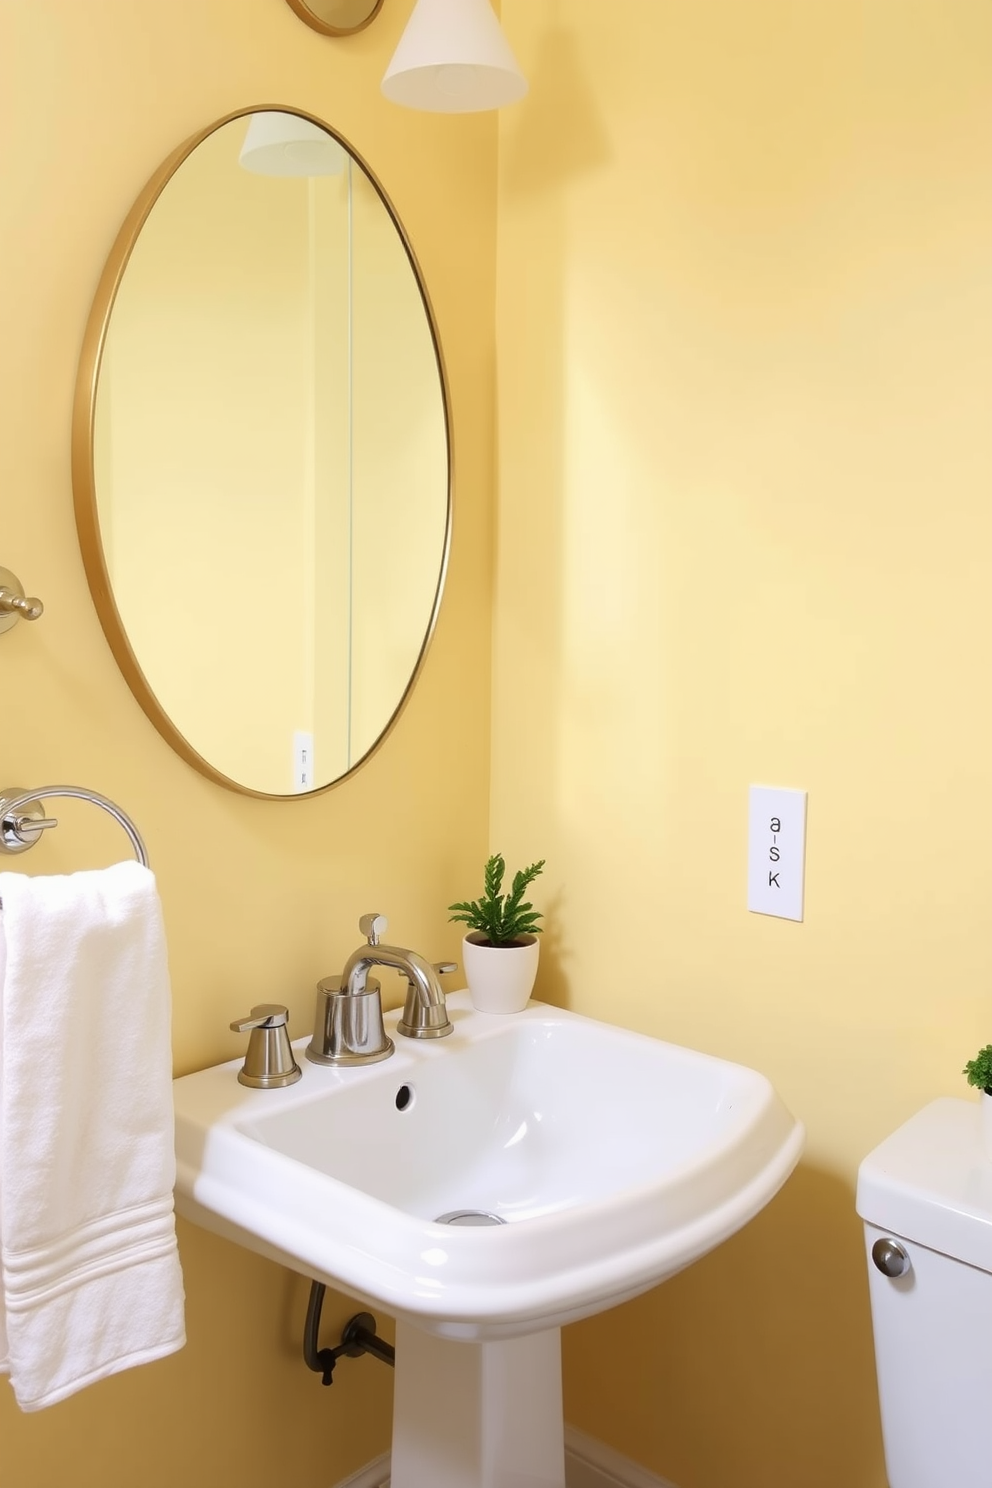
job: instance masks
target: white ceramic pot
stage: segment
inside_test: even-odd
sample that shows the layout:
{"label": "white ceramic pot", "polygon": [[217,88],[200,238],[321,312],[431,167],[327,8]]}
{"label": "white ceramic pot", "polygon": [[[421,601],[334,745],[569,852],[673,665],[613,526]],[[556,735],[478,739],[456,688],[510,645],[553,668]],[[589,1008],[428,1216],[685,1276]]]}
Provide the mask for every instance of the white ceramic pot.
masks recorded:
{"label": "white ceramic pot", "polygon": [[981,1138],[987,1158],[992,1159],[992,1095],[982,1090],[980,1097],[980,1118]]}
{"label": "white ceramic pot", "polygon": [[492,947],[478,931],[464,937],[462,945],[464,970],[473,1005],[477,1010],[489,1013],[510,1013],[522,1011],[529,1001],[536,977],[539,957],[539,942],[537,936],[527,935],[511,946]]}

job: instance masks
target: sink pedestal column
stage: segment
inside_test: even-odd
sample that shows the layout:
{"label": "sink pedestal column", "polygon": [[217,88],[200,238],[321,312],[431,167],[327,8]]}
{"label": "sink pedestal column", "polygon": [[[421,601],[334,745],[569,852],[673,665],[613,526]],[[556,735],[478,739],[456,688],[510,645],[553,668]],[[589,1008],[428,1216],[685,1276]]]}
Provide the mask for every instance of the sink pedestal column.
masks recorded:
{"label": "sink pedestal column", "polygon": [[398,1320],[396,1328],[396,1363],[390,1488],[556,1488],[565,1488],[561,1375],[560,1330],[556,1329],[509,1340],[477,1344],[446,1341]]}

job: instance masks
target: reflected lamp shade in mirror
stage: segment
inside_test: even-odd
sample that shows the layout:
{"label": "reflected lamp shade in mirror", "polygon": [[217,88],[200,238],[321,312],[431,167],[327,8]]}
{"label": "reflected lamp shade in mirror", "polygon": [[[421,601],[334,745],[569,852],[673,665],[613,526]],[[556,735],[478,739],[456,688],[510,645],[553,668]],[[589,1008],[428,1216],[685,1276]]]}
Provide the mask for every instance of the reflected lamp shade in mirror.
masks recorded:
{"label": "reflected lamp shade in mirror", "polygon": [[495,109],[523,98],[528,86],[488,0],[418,0],[383,79],[382,92],[392,102],[424,111],[459,113]]}
{"label": "reflected lamp shade in mirror", "polygon": [[309,120],[288,112],[262,111],[251,116],[239,157],[239,164],[246,170],[259,175],[286,177],[310,177],[340,175],[345,169],[345,152],[332,136]]}

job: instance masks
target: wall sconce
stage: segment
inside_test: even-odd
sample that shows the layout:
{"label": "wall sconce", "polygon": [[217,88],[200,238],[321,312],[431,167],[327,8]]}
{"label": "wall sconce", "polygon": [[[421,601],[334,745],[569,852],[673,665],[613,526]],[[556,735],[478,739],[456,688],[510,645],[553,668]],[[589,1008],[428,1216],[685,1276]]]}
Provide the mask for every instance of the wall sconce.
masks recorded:
{"label": "wall sconce", "polygon": [[418,0],[382,82],[382,92],[390,101],[415,109],[447,113],[473,112],[498,108],[524,97],[528,86],[488,0]]}

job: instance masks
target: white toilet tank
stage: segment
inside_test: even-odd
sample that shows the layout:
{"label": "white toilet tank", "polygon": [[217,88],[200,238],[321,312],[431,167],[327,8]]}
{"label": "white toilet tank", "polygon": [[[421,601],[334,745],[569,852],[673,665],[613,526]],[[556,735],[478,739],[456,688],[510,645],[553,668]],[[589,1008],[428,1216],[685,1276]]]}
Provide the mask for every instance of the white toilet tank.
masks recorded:
{"label": "white toilet tank", "polygon": [[945,1097],[924,1108],[871,1153],[858,1170],[857,1211],[864,1220],[876,1362],[889,1488],[992,1488],[992,1163],[980,1140],[978,1105]]}

